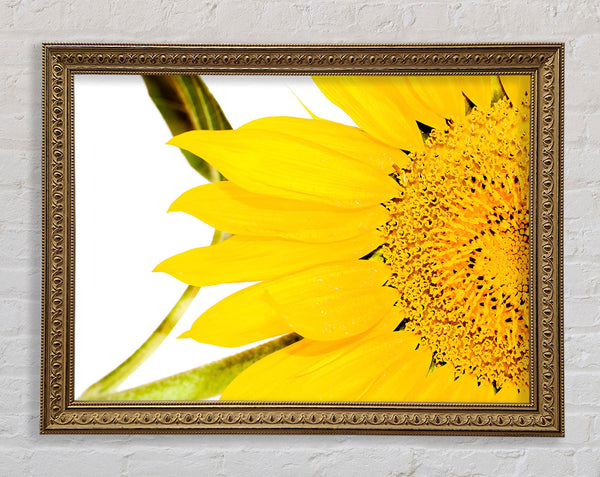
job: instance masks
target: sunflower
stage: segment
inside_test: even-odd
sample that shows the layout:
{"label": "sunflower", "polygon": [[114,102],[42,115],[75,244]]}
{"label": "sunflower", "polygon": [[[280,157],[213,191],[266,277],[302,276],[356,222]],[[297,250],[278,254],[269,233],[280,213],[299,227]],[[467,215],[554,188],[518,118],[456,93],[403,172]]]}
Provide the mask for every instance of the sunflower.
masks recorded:
{"label": "sunflower", "polygon": [[528,221],[529,76],[332,76],[312,78],[327,98],[350,116],[357,128],[317,118],[270,117],[255,120],[233,131],[191,131],[175,137],[169,143],[204,158],[229,180],[195,187],[178,198],[169,210],[186,212],[233,236],[220,244],[190,250],[165,260],[155,268],[193,286],[252,281],[260,282],[231,295],[204,313],[182,337],[218,346],[235,347],[294,331],[303,339],[258,361],[235,378],[220,397],[227,400],[461,402],[528,402]]}

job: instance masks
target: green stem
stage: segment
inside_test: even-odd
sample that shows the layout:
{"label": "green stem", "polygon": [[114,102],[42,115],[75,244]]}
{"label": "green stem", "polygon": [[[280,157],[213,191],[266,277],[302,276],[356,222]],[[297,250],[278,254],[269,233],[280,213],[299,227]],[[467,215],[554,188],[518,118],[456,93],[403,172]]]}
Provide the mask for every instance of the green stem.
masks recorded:
{"label": "green stem", "polygon": [[[142,76],[150,96],[174,135],[195,129],[206,129],[211,130],[232,129],[219,105],[199,76]],[[181,318],[199,291],[199,287],[188,286],[174,307],[145,342],[120,365],[81,394],[80,400],[100,400],[113,391],[145,361],[161,344]],[[213,167],[202,159],[190,153],[182,151],[192,166],[211,182],[223,180],[223,176]],[[211,246],[225,239],[231,235],[215,230]]]}
{"label": "green stem", "polygon": [[221,394],[227,385],[241,372],[260,359],[301,339],[299,335],[292,333],[253,348],[215,362],[127,390],[113,393],[103,396],[103,400],[118,400],[122,401],[137,400],[203,400]]}
{"label": "green stem", "polygon": [[220,230],[215,230],[213,236],[213,238],[210,245],[214,245],[220,242],[225,240],[230,237],[231,237],[231,234],[226,232],[218,231]]}
{"label": "green stem", "polygon": [[[201,288],[189,285],[175,305],[154,331],[142,345],[120,365],[83,392],[79,399],[82,400],[96,400],[105,399],[106,395],[116,390],[118,386],[138,368],[147,358],[151,356],[170,333],[190,305],[200,289]],[[211,246],[229,237],[229,234],[215,230],[211,244]]]}
{"label": "green stem", "polygon": [[87,389],[80,397],[81,400],[93,400],[104,399],[105,395],[113,391],[128,377],[150,356],[151,356],[172,330],[191,303],[197,294],[200,288],[192,286],[188,286],[178,301],[169,313],[149,337],[137,350],[115,369]]}

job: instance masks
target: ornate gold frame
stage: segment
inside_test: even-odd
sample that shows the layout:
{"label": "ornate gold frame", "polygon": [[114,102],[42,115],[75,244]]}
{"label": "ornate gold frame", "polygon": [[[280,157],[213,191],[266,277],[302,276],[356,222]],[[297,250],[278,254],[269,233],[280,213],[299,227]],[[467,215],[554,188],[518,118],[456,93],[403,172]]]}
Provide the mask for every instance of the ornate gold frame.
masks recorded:
{"label": "ornate gold frame", "polygon": [[[44,44],[43,49],[43,211],[41,433],[103,432],[112,433],[411,433],[564,436],[563,357],[563,331],[562,202],[564,45],[558,44],[295,46],[228,46],[93,44]],[[532,79],[531,216],[532,242],[530,260],[531,319],[530,366],[531,395],[529,404],[511,405],[451,404],[251,402],[113,402],[75,401],[73,390],[74,350],[74,150],[73,143],[74,115],[73,75],[86,73],[117,74],[399,74],[428,72],[463,73],[529,73]]]}

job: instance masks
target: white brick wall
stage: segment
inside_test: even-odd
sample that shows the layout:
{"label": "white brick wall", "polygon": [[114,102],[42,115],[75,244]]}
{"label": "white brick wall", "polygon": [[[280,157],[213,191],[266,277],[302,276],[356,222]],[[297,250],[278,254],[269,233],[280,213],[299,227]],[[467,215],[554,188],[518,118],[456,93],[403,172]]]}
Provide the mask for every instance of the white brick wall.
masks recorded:
{"label": "white brick wall", "polygon": [[[451,0],[447,1],[351,0],[189,0],[174,2],[167,0],[0,0],[0,361],[0,476],[69,476],[240,475],[249,476],[289,475],[482,476],[600,476],[600,469],[600,192],[600,3],[596,0]],[[40,243],[41,49],[42,41],[167,42],[206,43],[367,43],[511,41],[562,41],[566,42],[565,232],[566,438],[560,439],[399,436],[38,436]]]}

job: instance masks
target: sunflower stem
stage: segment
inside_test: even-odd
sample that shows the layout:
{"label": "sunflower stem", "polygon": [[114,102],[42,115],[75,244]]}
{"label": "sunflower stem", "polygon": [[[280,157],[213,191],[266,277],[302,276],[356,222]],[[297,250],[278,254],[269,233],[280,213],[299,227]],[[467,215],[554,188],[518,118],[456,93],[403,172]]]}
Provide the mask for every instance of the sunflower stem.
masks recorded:
{"label": "sunflower stem", "polygon": [[169,334],[191,303],[197,294],[200,288],[192,286],[188,286],[179,300],[154,331],[142,345],[122,363],[116,368],[87,389],[80,397],[81,400],[95,400],[104,399],[107,394],[113,391],[143,363],[159,346]]}
{"label": "sunflower stem", "polygon": [[299,335],[292,333],[253,348],[215,362],[146,384],[119,392],[115,392],[104,396],[102,400],[201,400],[216,396],[222,393],[226,386],[239,374],[258,360],[301,339]]}
{"label": "sunflower stem", "polygon": [[[199,76],[164,76],[142,75],[149,94],[174,136],[195,129],[215,130],[230,129],[232,128],[220,107],[202,80]],[[112,392],[144,362],[148,357],[152,355],[169,334],[192,302],[200,288],[189,285],[169,313],[143,344],[119,366],[84,391],[80,398],[82,400],[94,400],[103,399]],[[182,151],[191,166],[212,183],[225,179],[213,166],[193,154]],[[215,229],[211,245],[218,243],[230,237],[230,234]]]}
{"label": "sunflower stem", "polygon": [[[79,399],[82,400],[97,400],[106,399],[106,395],[116,390],[119,385],[126,379],[144,362],[151,356],[170,333],[192,302],[200,289],[201,288],[189,285],[180,298],[171,310],[153,332],[141,346],[115,369],[106,375],[83,392]],[[211,244],[211,246],[229,237],[229,234],[215,230]]]}

